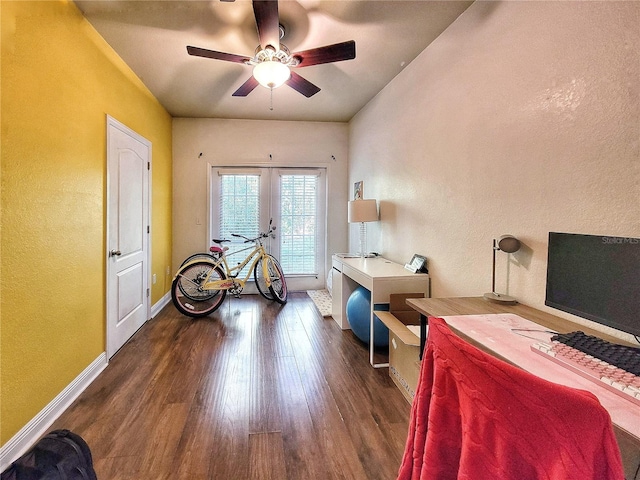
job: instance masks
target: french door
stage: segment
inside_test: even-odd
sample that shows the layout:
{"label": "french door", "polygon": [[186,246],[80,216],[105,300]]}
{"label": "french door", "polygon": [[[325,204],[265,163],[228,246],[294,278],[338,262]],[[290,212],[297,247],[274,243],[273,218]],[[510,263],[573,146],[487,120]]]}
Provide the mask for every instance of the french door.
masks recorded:
{"label": "french door", "polygon": [[[284,168],[248,168],[214,167],[211,175],[210,196],[210,238],[231,238],[230,252],[247,248],[242,240],[231,237],[232,232],[252,238],[267,230],[271,219],[276,227],[275,238],[266,241],[267,250],[279,260],[286,275],[289,289],[294,290],[319,289],[325,285],[326,227],[326,169]],[[249,252],[245,249],[235,256],[229,255],[230,265],[240,262]],[[246,273],[242,272],[239,277],[244,278]]]}

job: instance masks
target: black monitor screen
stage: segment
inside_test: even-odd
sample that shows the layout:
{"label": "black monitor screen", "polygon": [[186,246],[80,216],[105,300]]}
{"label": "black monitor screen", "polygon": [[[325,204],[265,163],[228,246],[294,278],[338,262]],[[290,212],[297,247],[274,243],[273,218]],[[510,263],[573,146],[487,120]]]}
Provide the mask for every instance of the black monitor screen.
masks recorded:
{"label": "black monitor screen", "polygon": [[546,294],[545,305],[636,335],[640,335],[640,238],[598,236],[550,232],[549,237]]}

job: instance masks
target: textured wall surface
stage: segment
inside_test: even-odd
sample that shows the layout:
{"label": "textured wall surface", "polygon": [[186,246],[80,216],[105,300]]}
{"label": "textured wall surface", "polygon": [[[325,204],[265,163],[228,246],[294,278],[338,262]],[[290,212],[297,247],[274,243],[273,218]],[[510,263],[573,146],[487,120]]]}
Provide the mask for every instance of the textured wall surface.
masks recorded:
{"label": "textured wall surface", "polygon": [[[510,257],[498,252],[498,291],[516,296],[521,302],[544,309],[547,234],[552,231],[640,237],[640,2],[476,2],[351,121],[349,181],[364,181],[365,197],[380,200],[382,221],[369,227],[369,247],[402,264],[415,252],[428,256],[433,296],[477,296],[491,290],[491,239],[509,232],[524,241],[523,249]],[[354,249],[358,238],[354,230],[349,238]]]}
{"label": "textured wall surface", "polygon": [[[171,119],[149,92],[84,19],[72,2],[4,2],[0,4],[2,19],[2,138],[1,337],[0,341],[1,439],[2,445],[34,417],[105,350],[105,286],[106,114],[113,115],[153,143],[152,268],[163,272],[170,263],[171,233]],[[156,301],[169,290],[162,280],[153,287],[152,301]]]}

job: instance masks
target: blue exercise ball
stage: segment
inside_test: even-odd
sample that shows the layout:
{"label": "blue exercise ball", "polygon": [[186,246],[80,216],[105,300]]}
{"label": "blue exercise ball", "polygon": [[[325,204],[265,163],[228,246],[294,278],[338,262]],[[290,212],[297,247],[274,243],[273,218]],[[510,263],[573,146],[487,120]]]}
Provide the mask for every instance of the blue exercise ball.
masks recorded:
{"label": "blue exercise ball", "polygon": [[[347,320],[354,334],[364,343],[369,344],[370,340],[370,324],[371,294],[365,287],[358,287],[350,296],[346,305],[346,310]],[[378,318],[374,316],[374,336],[375,340],[374,347],[386,347],[389,343],[389,330]]]}

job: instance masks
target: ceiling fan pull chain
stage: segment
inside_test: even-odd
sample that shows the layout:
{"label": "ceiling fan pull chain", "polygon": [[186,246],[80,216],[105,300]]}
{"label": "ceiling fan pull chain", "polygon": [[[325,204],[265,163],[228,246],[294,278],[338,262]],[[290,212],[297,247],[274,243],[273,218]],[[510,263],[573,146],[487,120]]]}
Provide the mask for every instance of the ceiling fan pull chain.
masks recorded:
{"label": "ceiling fan pull chain", "polygon": [[270,110],[273,111],[273,87],[270,87]]}

